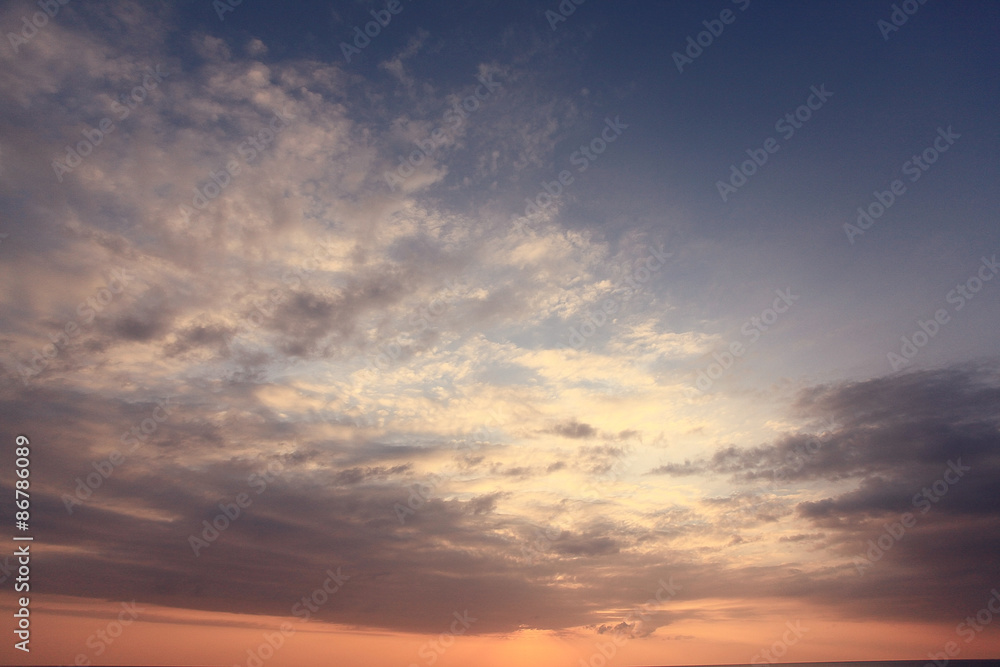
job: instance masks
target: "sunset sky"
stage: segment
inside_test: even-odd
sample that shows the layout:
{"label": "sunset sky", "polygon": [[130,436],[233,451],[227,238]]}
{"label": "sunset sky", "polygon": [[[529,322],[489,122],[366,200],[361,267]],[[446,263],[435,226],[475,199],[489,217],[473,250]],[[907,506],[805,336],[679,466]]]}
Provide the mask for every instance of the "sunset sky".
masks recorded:
{"label": "sunset sky", "polygon": [[925,659],[954,641],[962,658],[1000,657],[1000,275],[999,5],[995,2],[566,0],[182,1],[13,0],[0,4],[0,433],[3,536],[15,545],[15,437],[30,439],[31,653],[13,648],[14,547],[0,551],[1,663],[542,667]]}

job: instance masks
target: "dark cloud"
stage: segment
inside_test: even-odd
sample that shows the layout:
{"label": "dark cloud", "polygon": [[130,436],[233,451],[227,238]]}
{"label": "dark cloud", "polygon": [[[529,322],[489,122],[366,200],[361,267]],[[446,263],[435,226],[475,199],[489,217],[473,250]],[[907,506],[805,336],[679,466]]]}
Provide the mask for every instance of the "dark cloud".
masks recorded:
{"label": "dark cloud", "polygon": [[342,485],[354,485],[366,481],[376,479],[385,479],[394,475],[399,475],[408,472],[412,469],[412,465],[410,463],[389,467],[380,466],[363,468],[359,467],[351,468],[337,472],[333,478],[335,484]]}
{"label": "dark cloud", "polygon": [[793,542],[812,541],[821,539],[826,535],[823,533],[817,533],[815,534],[798,534],[790,536],[782,536],[779,538],[779,542]]}
{"label": "dark cloud", "polygon": [[152,287],[145,291],[128,310],[126,314],[119,315],[113,319],[104,327],[111,335],[124,340],[136,342],[146,342],[160,338],[169,331],[178,310],[161,287]]}
{"label": "dark cloud", "polygon": [[[0,405],[4,422],[46,444],[46,455],[37,461],[39,530],[53,546],[88,547],[85,553],[55,550],[39,563],[39,578],[49,590],[76,596],[137,599],[163,605],[222,611],[238,607],[249,613],[287,614],[299,591],[310,592],[326,568],[340,566],[353,578],[319,616],[332,621],[430,633],[457,607],[490,609],[490,616],[475,632],[510,631],[522,625],[563,629],[588,622],[587,600],[628,608],[648,598],[656,578],[670,573],[683,583],[689,600],[729,596],[796,599],[837,608],[859,617],[940,620],[980,603],[984,583],[982,569],[1000,548],[1000,513],[996,512],[997,441],[981,442],[996,425],[996,392],[981,374],[925,374],[925,388],[964,391],[965,401],[937,415],[925,402],[920,409],[901,403],[897,412],[871,410],[826,435],[822,450],[828,458],[809,459],[796,474],[811,483],[855,481],[855,489],[799,502],[798,510],[774,494],[747,493],[706,499],[697,507],[662,511],[662,529],[654,534],[620,522],[596,520],[573,529],[537,529],[497,510],[509,492],[497,491],[462,500],[445,498],[446,477],[431,479],[416,472],[415,462],[453,452],[453,447],[310,438],[307,423],[290,426],[258,404],[254,394],[230,394],[225,412],[180,395],[168,420],[69,515],[63,501],[130,428],[152,414],[156,400],[126,404],[94,396],[40,388],[15,399],[9,388]],[[775,541],[826,550],[826,563],[767,567],[696,565],[691,552],[668,548],[685,534],[716,541],[719,556],[763,538],[745,530],[762,524],[780,527],[793,520],[810,522],[822,530],[787,534]],[[862,577],[851,560],[912,504],[912,494],[941,477],[949,459],[960,458],[972,468]],[[249,493],[253,503],[196,558],[188,540],[241,492]],[[766,468],[797,434],[750,455],[738,449],[704,461],[724,475],[736,474],[735,460]],[[939,425],[922,442],[898,442],[901,414]],[[625,447],[601,445],[580,448],[584,467],[621,460]],[[393,508],[408,501],[414,483],[430,489],[424,501],[401,523]],[[584,588],[537,586],[571,563]],[[909,447],[931,449],[944,457],[905,456]],[[893,447],[898,457],[893,467],[873,448]],[[278,470],[258,495],[259,475],[270,468]],[[661,627],[673,618],[662,610],[649,627]],[[844,399],[832,386],[823,401]],[[248,422],[233,417],[238,414],[266,416]],[[558,505],[565,517],[574,505],[566,500]],[[901,576],[920,586],[900,586]],[[524,561],[523,546],[535,557]],[[947,444],[930,442],[937,433]]]}
{"label": "dark cloud", "polygon": [[[906,262],[914,244],[845,259],[856,248],[803,241],[803,215],[784,216],[817,199],[792,181],[812,174],[809,151],[782,152],[784,177],[759,179],[747,197],[769,203],[768,234],[746,234],[746,221],[725,215],[707,228],[684,211],[708,210],[701,159],[725,165],[718,128],[682,122],[684,142],[646,117],[672,103],[660,69],[638,59],[653,78],[613,65],[576,77],[593,37],[623,35],[629,49],[605,42],[601,52],[630,54],[630,30],[596,30],[614,19],[660,35],[669,15],[592,14],[551,32],[535,6],[499,8],[530,23],[480,26],[459,11],[458,32],[413,28],[450,12],[404,17],[417,36],[395,24],[367,54],[383,65],[343,67],[335,40],[288,49],[280,35],[303,35],[245,8],[224,28],[204,2],[209,27],[165,2],[72,3],[0,70],[1,274],[9,284],[0,314],[0,350],[19,360],[40,352],[73,319],[80,330],[28,385],[6,363],[0,374],[0,422],[33,438],[32,519],[41,547],[33,564],[39,593],[225,612],[242,628],[253,615],[284,615],[337,567],[350,579],[316,617],[355,628],[439,634],[457,609],[478,617],[471,634],[587,628],[642,637],[681,620],[753,619],[777,599],[831,618],[953,621],[978,608],[1000,573],[1000,384],[996,367],[959,367],[807,388],[775,416],[764,405],[791,385],[774,378],[831,377],[884,355],[882,335],[896,313],[918,313],[965,269],[942,262]],[[734,339],[740,323],[772,300],[771,283],[810,295],[764,334],[752,355],[695,400],[682,399],[683,382],[710,364],[711,345]],[[172,74],[71,172],[53,178],[53,161],[111,112],[109,104],[160,63]],[[629,134],[573,185],[563,183],[523,235],[510,229],[513,215],[552,184],[574,149],[615,128],[619,111]],[[616,284],[676,228],[686,247],[611,317],[598,312]],[[464,97],[478,107],[400,188],[384,179]],[[996,318],[985,291],[946,331],[967,350],[989,351]],[[221,170],[246,136],[260,132],[276,109],[291,110],[292,123],[230,179]],[[859,173],[881,173],[905,151],[875,123],[855,154]],[[636,624],[619,613],[649,600],[665,577],[683,584],[681,611],[665,603]],[[861,575],[853,562],[908,512],[918,519]],[[136,276],[88,321],[76,307],[100,295],[112,266]],[[699,101],[761,94],[733,67]],[[243,494],[253,501],[195,553],[190,541]],[[968,209],[945,254],[957,257],[987,229]],[[741,127],[766,127],[776,112],[771,104],[731,103]],[[805,424],[768,442],[705,439],[790,422]],[[962,26],[940,52],[981,53],[985,41]],[[957,109],[975,109],[984,87],[948,86]],[[583,330],[589,317],[596,331],[581,350],[565,349],[570,326]],[[476,75],[490,72],[503,84],[479,105]],[[950,353],[942,335],[916,361],[930,364]],[[738,386],[756,386],[751,411],[729,402]],[[962,164],[956,159],[962,183],[981,183],[982,163]],[[885,90],[885,68],[874,67],[858,87]],[[924,58],[901,58],[900,91]],[[372,374],[364,363],[391,349],[392,365]],[[992,127],[993,117],[972,115],[968,134]],[[900,299],[901,287],[927,286],[929,296]],[[685,451],[671,461],[662,444],[676,437]],[[0,475],[0,492],[11,498],[13,475]],[[9,8],[3,25],[20,25],[20,8]],[[645,169],[652,154],[667,156],[662,169]],[[354,23],[347,15],[333,25],[345,35]],[[948,59],[972,72],[979,61]],[[909,230],[941,228],[920,219]],[[329,252],[312,264],[319,243]]]}
{"label": "dark cloud", "polygon": [[206,349],[213,352],[220,357],[224,358],[229,356],[229,345],[236,332],[235,328],[221,324],[198,324],[177,331],[175,340],[163,348],[167,356],[177,356],[196,349]]}
{"label": "dark cloud", "polygon": [[570,556],[596,556],[614,554],[620,550],[620,546],[615,540],[602,535],[588,534],[574,535],[564,534],[553,542],[553,548],[555,552]]}
{"label": "dark cloud", "polygon": [[632,451],[631,447],[627,445],[618,446],[610,444],[591,446],[581,446],[576,451],[579,466],[591,475],[608,475],[627,466],[629,457]]}
{"label": "dark cloud", "polygon": [[621,635],[629,635],[635,627],[635,623],[630,624],[623,621],[615,625],[607,625],[603,624],[597,627],[596,632],[599,634],[604,634],[611,633]]}
{"label": "dark cloud", "polygon": [[566,423],[555,426],[550,432],[568,438],[579,439],[594,438],[597,434],[597,430],[588,424],[571,421]]}
{"label": "dark cloud", "polygon": [[473,514],[488,514],[493,512],[496,508],[498,500],[509,495],[509,494],[501,492],[494,493],[476,497],[466,503],[465,506],[467,511]]}
{"label": "dark cloud", "polygon": [[671,463],[655,468],[645,474],[654,475],[686,476],[703,473],[707,470],[707,466],[694,465],[688,459],[682,465]]}

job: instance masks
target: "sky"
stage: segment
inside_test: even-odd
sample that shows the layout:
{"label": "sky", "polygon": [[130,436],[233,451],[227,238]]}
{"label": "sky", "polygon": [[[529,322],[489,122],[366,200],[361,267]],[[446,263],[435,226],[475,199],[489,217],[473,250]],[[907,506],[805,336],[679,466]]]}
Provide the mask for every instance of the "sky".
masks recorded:
{"label": "sky", "polygon": [[[981,1],[816,1],[398,0],[311,2],[14,0],[0,3],[0,407],[4,535],[33,537],[0,553],[4,634],[0,662],[11,664],[152,664],[590,667],[989,657],[1000,652],[1000,351],[998,3]],[[11,633],[21,608],[30,610],[28,638]],[[31,555],[25,582],[14,551],[28,544]],[[30,495],[27,511],[13,502],[23,486]]]}

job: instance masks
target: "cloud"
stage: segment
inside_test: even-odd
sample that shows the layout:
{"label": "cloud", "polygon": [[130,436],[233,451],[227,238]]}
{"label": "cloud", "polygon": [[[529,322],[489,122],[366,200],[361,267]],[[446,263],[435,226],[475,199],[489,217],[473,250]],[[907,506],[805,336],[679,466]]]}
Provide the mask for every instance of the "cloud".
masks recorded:
{"label": "cloud", "polygon": [[822,539],[826,535],[823,533],[817,533],[815,534],[799,534],[788,536],[782,536],[779,538],[779,542],[793,542],[812,541]]}
{"label": "cloud", "polygon": [[687,476],[704,473],[708,468],[704,466],[693,465],[689,460],[681,464],[677,464],[671,463],[663,465],[653,469],[646,473],[652,475]]}
{"label": "cloud", "polygon": [[572,421],[567,423],[557,425],[548,432],[557,434],[567,438],[576,439],[594,438],[597,434],[597,430],[588,424]]}
{"label": "cloud", "polygon": [[[459,83],[443,91],[407,60],[434,45],[423,32],[383,62],[389,84],[307,57],[270,57],[278,49],[244,34],[237,44],[195,31],[184,39],[185,58],[156,36],[177,33],[169,4],[69,4],[30,45],[31,57],[7,58],[0,70],[0,132],[3,136],[5,219],[15,220],[2,256],[0,421],[44,444],[46,454],[33,461],[33,509],[52,549],[37,572],[52,590],[80,598],[137,599],[174,608],[284,615],[327,568],[340,566],[352,578],[318,617],[350,626],[436,633],[458,605],[481,617],[472,633],[624,627],[620,613],[650,598],[662,576],[683,582],[689,604],[738,595],[746,607],[724,612],[751,618],[758,600],[782,597],[868,618],[944,618],[978,597],[979,572],[998,550],[998,386],[996,370],[961,367],[807,388],[786,407],[789,418],[807,424],[762,443],[729,432],[714,453],[701,453],[699,406],[664,377],[671,364],[705,352],[716,338],[672,318],[673,298],[652,288],[643,298],[666,314],[651,318],[633,303],[602,331],[607,346],[582,351],[561,347],[568,330],[613,290],[616,269],[645,254],[644,236],[583,223],[576,193],[557,200],[523,236],[511,224],[538,189],[537,173],[558,174],[570,126],[599,127],[593,108],[511,63],[469,62]],[[886,557],[901,564],[856,577],[849,559],[957,459],[972,468]],[[453,132],[429,166],[396,192],[386,186],[384,173],[492,72],[503,88]],[[106,116],[117,128],[59,182],[51,165]],[[197,556],[189,540],[242,492],[253,501]],[[641,637],[680,619],[713,620],[713,610],[663,608],[630,632]],[[123,119],[114,104],[160,64],[170,75]],[[94,489],[86,482],[114,453],[125,457]],[[152,433],[143,428],[166,395],[174,404]],[[414,487],[430,489],[402,523],[394,508],[410,503]],[[663,461],[660,443],[678,439],[683,463]],[[772,561],[747,563],[746,549],[776,546]],[[108,273],[122,268],[134,277],[111,295]],[[97,36],[86,28],[114,15],[117,28]],[[898,587],[902,575],[927,583],[919,590]],[[809,549],[826,549],[828,561],[808,562]],[[278,132],[270,125],[279,112],[291,121]],[[376,373],[365,362],[390,358]],[[27,379],[19,367],[39,365]]]}

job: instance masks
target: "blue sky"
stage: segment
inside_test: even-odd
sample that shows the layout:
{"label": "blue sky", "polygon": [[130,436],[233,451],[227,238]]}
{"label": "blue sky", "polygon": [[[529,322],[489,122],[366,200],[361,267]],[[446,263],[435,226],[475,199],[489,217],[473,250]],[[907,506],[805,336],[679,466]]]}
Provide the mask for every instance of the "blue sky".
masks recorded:
{"label": "blue sky", "polygon": [[[33,462],[34,524],[48,548],[38,560],[40,618],[63,637],[38,660],[95,659],[84,618],[117,618],[111,605],[137,600],[151,610],[110,657],[132,662],[193,622],[226,629],[222,639],[166,654],[173,660],[245,661],[255,633],[277,629],[332,567],[351,576],[273,664],[321,662],[331,641],[368,664],[406,664],[459,611],[479,618],[439,663],[523,659],[532,664],[579,664],[598,643],[622,638],[620,664],[748,663],[799,619],[815,627],[786,660],[920,658],[955,634],[955,625],[983,604],[996,582],[999,309],[997,4],[986,2],[530,2],[243,2],[221,12],[218,2],[112,2],[62,4],[50,18],[31,2],[6,2],[0,9],[0,281],[1,412],[8,433],[44,443]],[[905,511],[919,519],[881,560],[858,555]],[[210,541],[203,527],[242,492],[254,501]],[[639,615],[632,613],[664,580],[684,587]],[[962,656],[996,654],[995,627]],[[914,498],[950,478],[925,515]],[[346,57],[358,26],[372,35]]]}

